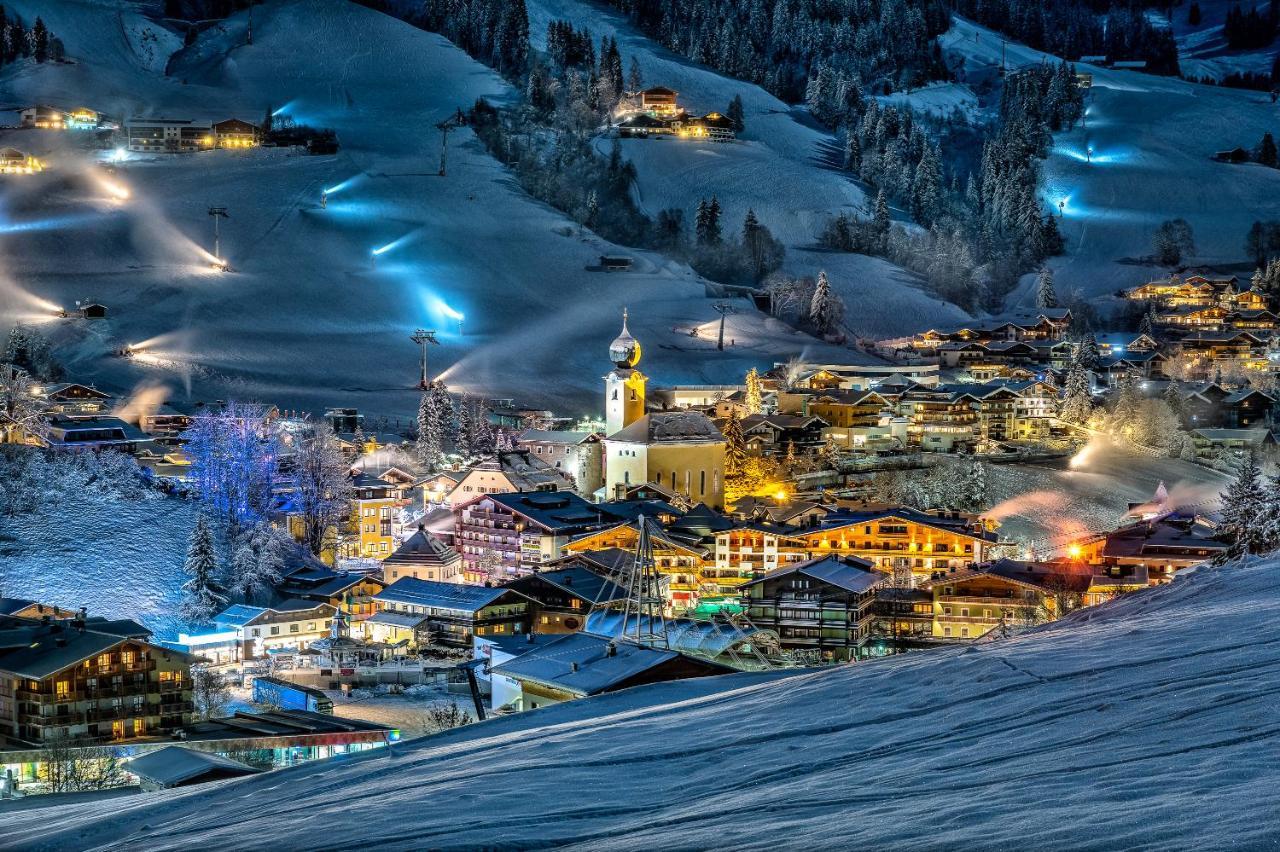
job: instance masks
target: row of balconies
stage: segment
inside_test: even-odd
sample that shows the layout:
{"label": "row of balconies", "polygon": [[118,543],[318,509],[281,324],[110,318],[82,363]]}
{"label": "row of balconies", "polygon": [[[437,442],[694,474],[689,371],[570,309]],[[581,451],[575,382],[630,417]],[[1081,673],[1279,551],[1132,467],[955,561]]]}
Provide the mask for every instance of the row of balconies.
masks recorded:
{"label": "row of balconies", "polygon": [[122,719],[151,717],[192,712],[194,708],[193,702],[189,701],[163,703],[151,702],[139,704],[130,704],[103,708],[70,710],[60,713],[25,714],[22,718],[23,723],[40,726],[65,725],[73,723],[90,723]]}

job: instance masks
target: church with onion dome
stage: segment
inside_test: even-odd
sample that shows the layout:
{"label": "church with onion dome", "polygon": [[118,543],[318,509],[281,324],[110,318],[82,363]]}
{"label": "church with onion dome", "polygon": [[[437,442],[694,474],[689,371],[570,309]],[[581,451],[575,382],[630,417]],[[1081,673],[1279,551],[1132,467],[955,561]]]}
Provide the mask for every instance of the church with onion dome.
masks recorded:
{"label": "church with onion dome", "polygon": [[653,482],[687,499],[691,504],[704,503],[714,508],[723,508],[725,439],[712,420],[701,412],[685,410],[646,412],[646,377],[637,367],[641,357],[641,344],[628,329],[628,316],[624,310],[622,330],[609,346],[609,356],[614,368],[604,377],[606,397],[606,436],[604,440],[604,499],[621,497],[630,486]]}

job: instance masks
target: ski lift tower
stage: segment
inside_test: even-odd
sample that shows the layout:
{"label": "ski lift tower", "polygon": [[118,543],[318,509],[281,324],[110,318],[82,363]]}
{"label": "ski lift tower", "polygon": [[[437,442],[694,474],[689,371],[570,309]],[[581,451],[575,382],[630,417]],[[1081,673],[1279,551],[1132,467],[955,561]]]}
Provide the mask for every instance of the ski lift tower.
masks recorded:
{"label": "ski lift tower", "polygon": [[421,390],[426,390],[430,388],[427,370],[427,353],[428,345],[439,345],[435,331],[420,328],[415,330],[410,339],[419,345],[421,356],[420,380],[417,387]]}
{"label": "ski lift tower", "polygon": [[459,124],[456,119],[451,118],[444,121],[437,123],[436,127],[441,131],[441,140],[440,159],[438,175],[442,177],[446,176],[446,163],[447,145],[448,133]]}
{"label": "ski lift tower", "polygon": [[736,312],[734,308],[729,302],[723,301],[719,301],[713,304],[713,308],[720,314],[717,349],[720,351],[724,351],[724,339],[725,319],[728,314]]}
{"label": "ski lift tower", "polygon": [[219,220],[229,218],[228,208],[220,206],[210,206],[207,214],[213,218],[214,228],[214,247],[213,254],[215,258],[215,263],[221,270],[226,271],[227,267],[227,263],[222,258],[220,247],[220,235]]}

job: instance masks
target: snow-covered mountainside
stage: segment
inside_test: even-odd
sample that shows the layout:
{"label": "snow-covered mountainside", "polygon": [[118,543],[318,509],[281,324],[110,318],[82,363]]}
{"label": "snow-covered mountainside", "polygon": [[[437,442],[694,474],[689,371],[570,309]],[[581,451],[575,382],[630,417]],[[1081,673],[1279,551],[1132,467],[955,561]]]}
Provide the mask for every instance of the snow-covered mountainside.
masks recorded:
{"label": "snow-covered mountainside", "polygon": [[560,19],[589,30],[597,37],[615,37],[625,61],[636,60],[647,86],[665,86],[678,91],[681,104],[696,113],[724,111],[735,96],[742,98],[746,129],[739,142],[729,145],[660,139],[632,139],[621,142],[624,155],[637,165],[640,206],[652,216],[667,208],[678,208],[691,221],[699,198],[719,198],[728,228],[737,229],[749,208],[787,247],[786,272],[812,276],[824,269],[846,304],[850,328],[860,336],[893,337],[918,331],[921,323],[943,325],[964,322],[968,316],[956,306],[923,292],[918,278],[887,262],[865,256],[815,251],[816,237],[830,218],[841,213],[870,217],[872,203],[852,176],[836,167],[843,155],[840,141],[819,127],[803,106],[791,106],[753,84],[724,75],[671,53],[631,25],[622,15],[590,0],[528,0],[531,40],[536,48],[544,49],[548,22]]}
{"label": "snow-covered mountainside", "polygon": [[[74,65],[6,68],[0,78],[0,103],[84,104],[117,115],[143,114],[218,119],[233,115],[256,121],[272,106],[302,121],[335,128],[344,147],[337,157],[290,156],[279,150],[130,158],[113,177],[132,194],[120,205],[103,192],[94,153],[63,132],[0,131],[0,141],[48,159],[49,171],[28,181],[5,181],[0,245],[7,269],[0,291],[0,319],[5,323],[88,297],[107,303],[112,317],[103,324],[47,326],[75,378],[127,389],[144,380],[164,380],[176,398],[251,397],[313,410],[332,404],[356,405],[368,413],[412,413],[417,350],[408,335],[419,325],[440,330],[441,345],[430,356],[452,387],[599,414],[599,379],[624,306],[632,306],[632,329],[646,346],[645,370],[659,383],[738,381],[749,366],[765,366],[807,347],[821,359],[850,357],[747,310],[734,318],[731,349],[716,353],[713,342],[690,337],[688,328],[716,317],[701,281],[685,265],[607,244],[526,195],[465,128],[450,135],[448,177],[437,178],[440,139],[435,124],[481,97],[509,98],[508,84],[443,38],[343,0],[284,0],[254,8],[254,45],[245,46],[243,13],[213,28],[168,62],[168,78],[137,47],[148,24],[129,4],[65,0],[49,3],[22,0],[9,6],[29,20],[40,13],[77,61]],[[205,267],[212,242],[211,204],[229,208],[222,245],[235,272],[216,276]],[[635,272],[613,275],[589,271],[603,253],[635,256]],[[149,341],[145,364],[108,357],[113,347]],[[321,190],[334,187],[326,210],[320,207]],[[371,251],[392,244],[375,262]]]}
{"label": "snow-covered mountainside", "polygon": [[1266,848],[1280,835],[1280,727],[1274,704],[1280,689],[1280,562],[1197,570],[1168,586],[1137,593],[1010,639],[788,676],[744,675],[647,687],[491,721],[351,761],[303,766],[239,781],[109,802],[15,813],[0,821],[0,844],[23,849],[278,849],[282,838],[308,838],[323,848],[547,847],[583,849],[726,848],[1099,849]]}
{"label": "snow-covered mountainside", "polygon": [[[1168,272],[1151,263],[1153,233],[1163,220],[1181,217],[1193,226],[1197,251],[1187,262],[1232,269],[1246,278],[1250,273],[1242,244],[1253,220],[1273,218],[1274,199],[1280,191],[1280,171],[1256,165],[1230,165],[1211,161],[1214,152],[1255,145],[1266,131],[1275,131],[1275,109],[1265,93],[1200,85],[1177,79],[1079,64],[1077,70],[1093,74],[1085,121],[1072,131],[1057,134],[1049,159],[1042,166],[1045,205],[1056,211],[1063,201],[1061,228],[1067,242],[1064,256],[1050,260],[1060,294],[1079,289],[1088,297],[1102,297]],[[962,62],[966,78],[976,85],[991,78],[1002,61],[1002,36],[958,18],[940,40],[950,60]],[[1057,59],[1009,41],[1004,47],[1006,65],[1013,70]],[[1010,305],[1028,307],[1034,304],[1033,276],[1028,276],[1022,288],[1010,296]]]}

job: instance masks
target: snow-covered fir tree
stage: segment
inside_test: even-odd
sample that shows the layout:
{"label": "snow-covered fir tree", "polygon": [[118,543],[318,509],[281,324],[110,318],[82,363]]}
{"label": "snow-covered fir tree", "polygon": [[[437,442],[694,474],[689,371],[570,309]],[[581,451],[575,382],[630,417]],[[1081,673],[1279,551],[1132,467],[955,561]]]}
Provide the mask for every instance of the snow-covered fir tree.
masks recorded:
{"label": "snow-covered fir tree", "polygon": [[1037,282],[1036,304],[1038,308],[1045,309],[1057,308],[1059,305],[1052,271],[1046,266],[1039,274]]}
{"label": "snow-covered fir tree", "polygon": [[763,414],[763,396],[760,375],[754,366],[748,370],[745,380],[746,389],[745,394],[745,407],[748,414]]}
{"label": "snow-covered fir tree", "polygon": [[1239,460],[1235,478],[1222,495],[1221,521],[1218,528],[1220,533],[1230,538],[1232,544],[1215,557],[1215,562],[1221,564],[1243,556],[1269,552],[1275,548],[1277,540],[1268,524],[1264,523],[1268,515],[1267,506],[1269,495],[1265,493],[1260,480],[1260,472],[1252,453],[1247,453]]}
{"label": "snow-covered fir tree", "polygon": [[954,502],[958,507],[970,511],[979,511],[987,507],[988,489],[987,469],[983,460],[975,456],[970,462],[965,475],[960,484],[958,499]]}
{"label": "snow-covered fir tree", "polygon": [[225,607],[228,601],[223,588],[215,579],[218,569],[216,552],[212,529],[206,516],[201,512],[197,517],[190,539],[183,570],[188,579],[182,586],[180,610],[183,619],[193,624],[204,624]]}
{"label": "snow-covered fir tree", "polygon": [[445,384],[437,379],[423,394],[420,401],[417,421],[418,435],[416,447],[419,460],[430,472],[438,471],[443,462],[446,444],[451,440],[454,424],[454,411],[452,399]]}
{"label": "snow-covered fir tree", "polygon": [[839,298],[832,291],[825,271],[820,271],[809,307],[808,318],[810,323],[819,334],[824,335],[833,333],[838,327],[843,317],[843,306]]}
{"label": "snow-covered fir tree", "polygon": [[745,439],[736,409],[731,409],[723,433],[726,440],[725,457],[725,471],[726,477],[733,477],[739,475],[745,466],[748,457]]}
{"label": "snow-covered fir tree", "polygon": [[286,534],[272,527],[269,523],[259,522],[251,528],[239,531],[233,538],[230,577],[230,591],[241,600],[252,604],[268,599],[274,586],[280,582],[290,553],[296,545]]}
{"label": "snow-covered fir tree", "polygon": [[1087,371],[1079,358],[1073,358],[1068,366],[1064,382],[1063,398],[1059,408],[1058,417],[1064,422],[1077,425],[1084,425],[1093,413],[1094,405]]}

